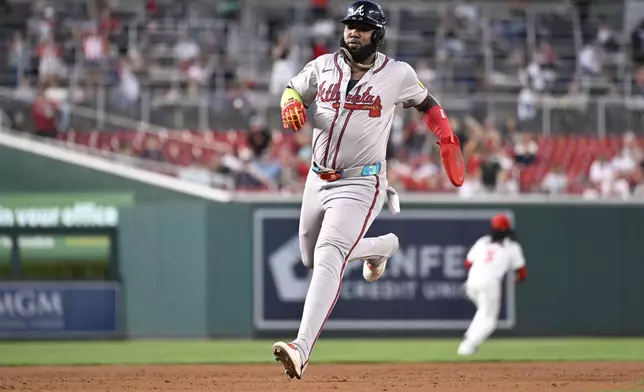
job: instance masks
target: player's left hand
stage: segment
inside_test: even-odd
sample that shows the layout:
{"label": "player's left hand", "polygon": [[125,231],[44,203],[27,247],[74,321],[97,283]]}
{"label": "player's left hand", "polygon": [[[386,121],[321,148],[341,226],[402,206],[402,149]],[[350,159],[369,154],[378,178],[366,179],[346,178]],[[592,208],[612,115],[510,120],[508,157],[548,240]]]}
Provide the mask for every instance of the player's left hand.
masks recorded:
{"label": "player's left hand", "polygon": [[285,129],[289,129],[296,131],[302,128],[307,121],[306,114],[306,110],[301,102],[294,99],[289,99],[282,109],[282,114],[283,126]]}
{"label": "player's left hand", "polygon": [[441,138],[438,142],[440,149],[441,159],[447,175],[453,185],[458,187],[463,186],[465,174],[465,165],[460,146],[460,140],[455,134]]}

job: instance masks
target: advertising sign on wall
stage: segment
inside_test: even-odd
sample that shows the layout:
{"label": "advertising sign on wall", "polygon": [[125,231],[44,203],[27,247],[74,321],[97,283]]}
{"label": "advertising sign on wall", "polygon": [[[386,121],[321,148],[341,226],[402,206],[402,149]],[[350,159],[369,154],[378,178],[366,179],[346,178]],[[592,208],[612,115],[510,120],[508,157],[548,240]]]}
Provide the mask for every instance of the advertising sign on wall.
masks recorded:
{"label": "advertising sign on wall", "polygon": [[53,193],[49,194],[0,194],[0,227],[115,227],[118,223],[118,206],[134,205],[134,195],[129,193],[104,193],[88,194],[84,193],[72,194]]}
{"label": "advertising sign on wall", "polygon": [[[134,194],[128,193],[26,193],[24,194],[0,194],[0,229],[31,229],[35,228],[58,229],[112,228],[118,226],[119,216],[119,207],[134,205]],[[65,234],[63,229],[60,234],[19,235],[18,240],[22,260],[92,260],[107,259],[109,250],[109,240],[105,235],[83,236]],[[9,236],[0,236],[0,263],[8,263],[11,257],[12,241]]]}
{"label": "advertising sign on wall", "polygon": [[0,286],[0,339],[24,337],[30,338],[53,337],[63,338],[86,337],[110,337],[120,333],[121,326],[120,317],[122,308],[120,284],[113,282],[1,282]]}
{"label": "advertising sign on wall", "polygon": [[[416,210],[403,212],[395,216],[383,213],[376,219],[366,237],[382,235],[392,231],[400,238],[400,249],[389,261],[385,275],[375,282],[369,283],[362,278],[362,261],[350,261],[345,273],[340,299],[324,328],[330,330],[463,330],[469,325],[476,309],[464,294],[463,285],[468,273],[463,264],[466,254],[475,241],[489,231],[490,218],[500,211],[512,216],[511,212],[494,210]],[[256,329],[264,331],[294,330],[299,327],[304,301],[309,285],[311,271],[302,266],[298,240],[299,209],[259,209],[254,214],[254,321]],[[499,329],[511,329],[515,324],[514,282],[509,273],[503,289],[503,298],[499,320]]]}

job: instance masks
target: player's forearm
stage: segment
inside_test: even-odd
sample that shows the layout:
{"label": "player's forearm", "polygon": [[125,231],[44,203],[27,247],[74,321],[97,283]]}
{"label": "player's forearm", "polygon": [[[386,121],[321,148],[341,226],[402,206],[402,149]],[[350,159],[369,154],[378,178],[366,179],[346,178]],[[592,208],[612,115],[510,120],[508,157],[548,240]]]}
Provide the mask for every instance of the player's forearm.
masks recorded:
{"label": "player's forearm", "polygon": [[301,103],[303,103],[303,99],[302,98],[293,88],[289,87],[287,87],[284,91],[281,98],[280,103],[281,108],[284,108],[285,104],[291,99],[295,99]]}
{"label": "player's forearm", "polygon": [[439,140],[453,135],[449,121],[445,111],[435,98],[430,94],[428,94],[425,100],[415,108],[422,113],[424,113],[423,120],[427,127],[436,135]]}

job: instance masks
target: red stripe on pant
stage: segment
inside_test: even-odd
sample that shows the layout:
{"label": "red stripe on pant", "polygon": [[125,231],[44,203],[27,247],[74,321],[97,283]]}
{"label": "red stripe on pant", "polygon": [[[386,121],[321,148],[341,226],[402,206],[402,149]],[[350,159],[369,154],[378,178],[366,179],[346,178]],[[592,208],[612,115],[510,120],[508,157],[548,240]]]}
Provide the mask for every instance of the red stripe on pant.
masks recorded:
{"label": "red stripe on pant", "polygon": [[310,357],[314,347],[321,333],[323,328],[338,300],[341,292],[343,274],[350,257],[353,251],[357,245],[364,235],[367,227],[368,222],[372,214],[376,204],[379,193],[379,177],[375,175],[376,181],[375,192],[373,200],[369,210],[362,227],[360,234],[348,253],[343,263],[340,275],[340,280],[339,287],[334,300],[325,318],[323,323],[314,340],[309,352],[309,356],[303,365],[306,366],[310,360]]}

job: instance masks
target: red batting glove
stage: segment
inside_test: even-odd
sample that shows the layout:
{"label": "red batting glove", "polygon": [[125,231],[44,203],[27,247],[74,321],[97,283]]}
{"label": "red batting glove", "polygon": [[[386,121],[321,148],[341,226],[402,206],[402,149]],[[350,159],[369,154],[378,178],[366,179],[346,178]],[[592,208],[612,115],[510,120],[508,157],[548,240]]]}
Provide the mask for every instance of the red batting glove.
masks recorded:
{"label": "red batting glove", "polygon": [[285,105],[282,109],[282,115],[283,127],[286,129],[290,129],[294,131],[301,129],[307,120],[306,115],[306,111],[302,103],[294,99],[289,99]]}
{"label": "red batting glove", "polygon": [[460,141],[456,135],[452,134],[441,137],[439,141],[441,159],[447,175],[453,185],[460,188],[464,183],[465,171],[465,165],[460,146]]}
{"label": "red batting glove", "polygon": [[465,170],[465,166],[460,147],[460,141],[457,136],[453,134],[446,114],[443,108],[437,105],[433,107],[423,115],[423,120],[427,127],[437,136],[440,147],[440,152],[443,165],[448,176],[452,184],[457,187],[462,186],[464,182]]}

